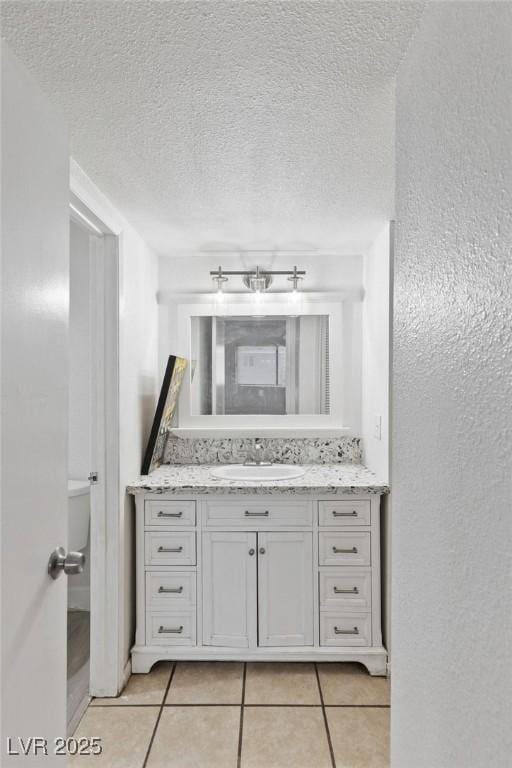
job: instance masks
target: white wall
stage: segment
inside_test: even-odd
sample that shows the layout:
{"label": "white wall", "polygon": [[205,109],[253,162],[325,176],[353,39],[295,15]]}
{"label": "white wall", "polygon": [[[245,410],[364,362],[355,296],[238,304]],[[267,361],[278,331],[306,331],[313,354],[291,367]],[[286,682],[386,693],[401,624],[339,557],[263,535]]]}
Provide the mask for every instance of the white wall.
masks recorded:
{"label": "white wall", "polygon": [[393,604],[392,767],[401,768],[509,768],[512,754],[512,589],[512,331],[512,220],[510,213],[512,185],[511,134],[512,96],[512,6],[508,3],[430,3],[397,77],[397,235],[395,261],[392,469],[393,493]]}
{"label": "white wall", "polygon": [[[390,395],[389,391],[390,363],[390,311],[391,249],[392,227],[388,222],[364,257],[363,281],[364,289],[364,299],[362,305],[362,416],[363,462],[381,479],[389,482],[389,433]],[[383,496],[381,503],[382,607],[383,640],[386,648],[391,654],[391,496]],[[380,438],[376,437],[375,426],[380,417]]]}
{"label": "white wall", "polygon": [[70,294],[69,317],[69,432],[68,441],[69,475],[71,479],[86,479],[91,469],[91,338],[90,309],[90,273],[89,234],[84,228],[72,221],[70,227]]}
{"label": "white wall", "polygon": [[[390,225],[387,224],[364,257],[363,283],[364,287],[364,299],[362,309],[362,433],[364,452],[364,460],[367,466],[383,480],[388,480],[389,474],[389,389],[390,317]],[[375,435],[375,423],[380,416],[381,423],[380,438]]]}
{"label": "white wall", "polygon": [[129,482],[140,475],[141,465],[155,410],[160,383],[158,373],[158,317],[157,310],[158,262],[154,253],[128,224],[121,235],[120,290],[120,326],[119,330],[120,352],[120,478],[122,511],[121,515],[124,567],[122,567],[123,603],[124,608],[122,657],[127,659],[134,639],[135,614],[134,591],[135,564],[134,559],[134,509],[133,498],[126,495],[125,489]]}

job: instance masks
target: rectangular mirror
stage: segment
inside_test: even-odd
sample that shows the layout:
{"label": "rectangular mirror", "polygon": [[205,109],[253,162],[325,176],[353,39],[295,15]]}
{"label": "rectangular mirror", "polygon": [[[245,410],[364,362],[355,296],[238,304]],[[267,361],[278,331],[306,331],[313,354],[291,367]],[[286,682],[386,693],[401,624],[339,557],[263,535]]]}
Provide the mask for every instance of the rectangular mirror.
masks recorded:
{"label": "rectangular mirror", "polygon": [[191,351],[195,366],[191,387],[191,415],[255,415],[330,414],[329,367],[329,315],[309,315],[292,316],[283,315],[261,316],[191,316]]}

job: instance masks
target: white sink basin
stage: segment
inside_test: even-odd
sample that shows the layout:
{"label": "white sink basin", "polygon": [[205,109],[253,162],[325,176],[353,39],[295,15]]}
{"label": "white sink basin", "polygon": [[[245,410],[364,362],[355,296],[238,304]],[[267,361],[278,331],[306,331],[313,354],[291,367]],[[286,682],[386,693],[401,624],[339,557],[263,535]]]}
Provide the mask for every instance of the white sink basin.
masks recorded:
{"label": "white sink basin", "polygon": [[245,480],[258,481],[281,480],[297,478],[304,475],[306,470],[301,467],[290,465],[250,466],[252,465],[226,465],[211,470],[211,474],[214,478],[229,480]]}

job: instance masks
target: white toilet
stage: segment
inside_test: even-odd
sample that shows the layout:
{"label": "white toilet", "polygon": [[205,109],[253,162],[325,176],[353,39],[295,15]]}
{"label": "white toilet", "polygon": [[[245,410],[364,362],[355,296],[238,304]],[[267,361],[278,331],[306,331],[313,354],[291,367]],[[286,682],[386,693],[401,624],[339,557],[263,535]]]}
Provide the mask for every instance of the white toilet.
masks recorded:
{"label": "white toilet", "polygon": [[83,551],[87,544],[89,532],[90,516],[90,484],[88,480],[68,480],[68,542],[67,551]]}

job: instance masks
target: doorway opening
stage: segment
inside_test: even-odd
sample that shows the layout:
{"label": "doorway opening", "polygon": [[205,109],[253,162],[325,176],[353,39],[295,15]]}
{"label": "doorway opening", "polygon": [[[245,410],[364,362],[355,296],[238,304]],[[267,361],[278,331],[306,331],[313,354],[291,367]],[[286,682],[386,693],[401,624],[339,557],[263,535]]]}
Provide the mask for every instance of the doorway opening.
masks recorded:
{"label": "doorway opening", "polygon": [[93,281],[92,254],[103,233],[73,207],[71,208],[69,266],[69,362],[68,453],[68,551],[81,551],[85,556],[85,566],[83,572],[68,580],[67,623],[67,715],[68,729],[71,733],[88,703],[90,690],[90,596],[91,544],[90,540],[91,502],[90,485],[94,478],[92,442],[95,436],[92,427],[96,406],[94,395],[92,355],[95,286]]}
{"label": "doorway opening", "polygon": [[69,388],[68,427],[68,532],[67,551],[80,551],[86,556],[83,572],[68,579],[67,628],[67,733],[73,732],[89,702],[91,695],[98,693],[98,680],[102,680],[99,690],[105,685],[112,688],[112,682],[105,673],[109,652],[106,619],[107,548],[108,544],[107,511],[118,509],[118,452],[116,411],[118,383],[117,348],[118,307],[118,239],[75,195],[71,195],[70,213],[69,292]]}

